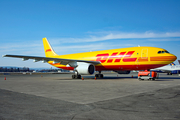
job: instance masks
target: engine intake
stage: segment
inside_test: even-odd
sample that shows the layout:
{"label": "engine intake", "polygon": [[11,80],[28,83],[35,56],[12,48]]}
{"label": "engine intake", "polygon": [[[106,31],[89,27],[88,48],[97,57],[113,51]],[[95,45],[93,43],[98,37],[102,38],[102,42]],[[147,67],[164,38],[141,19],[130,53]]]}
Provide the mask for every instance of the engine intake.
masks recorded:
{"label": "engine intake", "polygon": [[82,74],[86,75],[89,74],[91,74],[89,75],[94,74],[95,68],[96,67],[92,64],[87,63],[77,62],[78,67],[77,65],[76,69],[78,73],[79,74],[84,75]]}

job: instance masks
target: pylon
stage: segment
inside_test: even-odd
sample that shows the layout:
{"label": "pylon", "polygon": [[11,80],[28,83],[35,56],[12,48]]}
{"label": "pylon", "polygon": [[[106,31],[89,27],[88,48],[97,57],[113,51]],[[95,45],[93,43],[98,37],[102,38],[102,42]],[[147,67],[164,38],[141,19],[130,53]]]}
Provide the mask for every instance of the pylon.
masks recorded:
{"label": "pylon", "polygon": [[4,77],[4,80],[6,80],[6,77]]}
{"label": "pylon", "polygon": [[83,76],[82,79],[83,80],[84,80]]}
{"label": "pylon", "polygon": [[95,79],[96,81],[96,76]]}

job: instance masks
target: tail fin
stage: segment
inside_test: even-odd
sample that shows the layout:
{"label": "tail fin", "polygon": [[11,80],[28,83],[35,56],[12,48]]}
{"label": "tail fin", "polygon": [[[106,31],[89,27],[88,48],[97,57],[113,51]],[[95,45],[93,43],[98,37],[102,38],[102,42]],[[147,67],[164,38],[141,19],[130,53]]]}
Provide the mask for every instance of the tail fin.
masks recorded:
{"label": "tail fin", "polygon": [[172,63],[170,63],[170,66],[174,66],[175,65],[172,61]]}
{"label": "tail fin", "polygon": [[57,55],[52,48],[47,39],[48,38],[43,38],[42,41],[43,39],[44,50],[46,58],[47,57],[57,56]]}

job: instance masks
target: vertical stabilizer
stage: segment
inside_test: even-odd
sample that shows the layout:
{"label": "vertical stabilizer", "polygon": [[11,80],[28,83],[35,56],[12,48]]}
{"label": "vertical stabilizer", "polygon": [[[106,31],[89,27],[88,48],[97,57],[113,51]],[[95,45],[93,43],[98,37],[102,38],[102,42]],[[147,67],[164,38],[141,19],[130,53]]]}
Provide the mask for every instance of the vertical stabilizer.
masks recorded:
{"label": "vertical stabilizer", "polygon": [[172,61],[172,63],[170,63],[170,66],[174,66],[175,65]]}
{"label": "vertical stabilizer", "polygon": [[43,41],[44,49],[45,55],[46,57],[50,57],[57,56],[57,55],[52,48],[47,39],[48,38],[44,38],[42,39]]}

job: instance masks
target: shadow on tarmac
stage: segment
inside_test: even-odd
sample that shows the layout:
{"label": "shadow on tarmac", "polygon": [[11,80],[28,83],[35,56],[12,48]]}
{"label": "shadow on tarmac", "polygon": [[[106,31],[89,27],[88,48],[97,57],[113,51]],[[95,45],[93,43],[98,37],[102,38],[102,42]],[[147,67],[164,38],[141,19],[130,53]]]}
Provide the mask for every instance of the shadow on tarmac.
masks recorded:
{"label": "shadow on tarmac", "polygon": [[159,77],[159,79],[180,79],[180,77]]}
{"label": "shadow on tarmac", "polygon": [[[135,79],[139,78],[137,76],[129,77],[131,76],[127,77],[118,77],[110,76],[112,77],[107,76],[106,78],[106,76],[102,78],[96,78],[96,80],[103,80],[116,79]],[[95,80],[95,77],[93,76],[82,76],[83,79],[90,80]],[[83,80],[81,79],[73,79],[69,77],[70,78],[65,78],[53,79],[56,80]]]}

